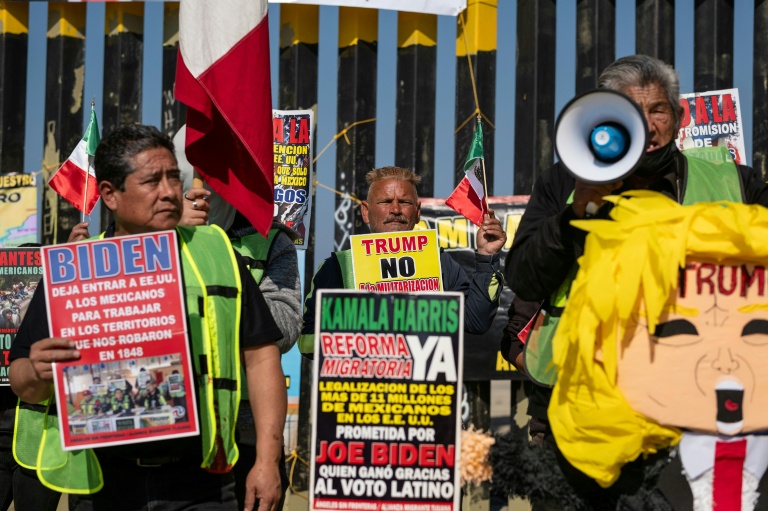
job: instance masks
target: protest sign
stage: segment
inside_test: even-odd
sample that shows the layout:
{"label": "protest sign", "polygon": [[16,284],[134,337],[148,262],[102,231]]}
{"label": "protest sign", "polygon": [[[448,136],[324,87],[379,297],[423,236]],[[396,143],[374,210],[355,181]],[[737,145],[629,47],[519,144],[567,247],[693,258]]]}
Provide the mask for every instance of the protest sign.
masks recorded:
{"label": "protest sign", "polygon": [[307,249],[313,184],[312,159],[313,112],[309,110],[283,111],[273,109],[274,175],[274,189],[275,219],[298,233],[299,237],[293,241],[297,249]]}
{"label": "protest sign", "polygon": [[412,231],[358,235],[351,236],[350,241],[356,289],[377,292],[399,292],[438,291],[442,290],[440,259],[435,230],[427,230],[417,233]]}
{"label": "protest sign", "polygon": [[37,189],[35,177],[30,174],[8,174],[0,176],[0,216],[3,220],[0,224],[0,247],[17,247],[22,244],[29,243],[34,243],[38,242],[37,211]]}
{"label": "protest sign", "polygon": [[707,147],[716,146],[727,147],[731,153],[736,164],[746,165],[746,156],[738,90],[734,88],[722,90],[697,93],[682,94],[680,98],[680,104],[683,110],[677,141],[679,150],[684,150],[695,147]]}
{"label": "protest sign", "polygon": [[338,290],[321,290],[318,294],[319,305],[316,319],[314,368],[312,457],[310,475],[310,510],[339,509],[404,511],[408,509],[427,509],[435,511],[459,510],[460,489],[457,461],[460,450],[460,396],[462,376],[463,293],[388,294]]}
{"label": "protest sign", "polygon": [[187,334],[186,317],[176,231],[165,231],[149,234],[111,238],[42,248],[48,322],[51,336],[72,339],[81,356],[79,360],[54,364],[54,381],[63,449],[68,450],[171,438],[198,434],[197,412],[193,385],[184,383],[193,381]]}
{"label": "protest sign", "polygon": [[33,293],[41,277],[42,270],[40,259],[40,250],[35,248],[0,249],[0,346],[2,353],[0,360],[0,386],[9,386],[8,372],[10,348],[27,309]]}
{"label": "protest sign", "polygon": [[[503,287],[500,303],[491,328],[482,335],[465,334],[465,346],[471,347],[464,352],[464,381],[481,381],[524,378],[502,356],[499,348],[504,329],[508,320],[507,314],[513,295],[508,283]],[[471,280],[475,270],[476,226],[467,219],[445,205],[445,200],[438,198],[421,199],[421,220],[415,227],[415,232],[425,229],[435,229],[437,233],[437,241],[439,249],[443,250],[459,263]],[[490,207],[495,213],[507,235],[507,241],[500,253],[500,266],[502,270],[505,266],[505,259],[528,201],[528,196],[501,196],[487,198]]]}

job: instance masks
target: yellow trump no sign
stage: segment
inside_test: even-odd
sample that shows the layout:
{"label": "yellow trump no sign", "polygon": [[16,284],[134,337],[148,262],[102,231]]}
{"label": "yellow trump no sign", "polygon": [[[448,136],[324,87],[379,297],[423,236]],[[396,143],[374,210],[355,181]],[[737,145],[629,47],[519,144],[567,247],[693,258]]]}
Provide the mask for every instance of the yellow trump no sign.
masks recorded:
{"label": "yellow trump no sign", "polygon": [[351,249],[356,289],[377,292],[401,292],[442,291],[441,269],[436,230],[413,231],[360,235],[351,236]]}

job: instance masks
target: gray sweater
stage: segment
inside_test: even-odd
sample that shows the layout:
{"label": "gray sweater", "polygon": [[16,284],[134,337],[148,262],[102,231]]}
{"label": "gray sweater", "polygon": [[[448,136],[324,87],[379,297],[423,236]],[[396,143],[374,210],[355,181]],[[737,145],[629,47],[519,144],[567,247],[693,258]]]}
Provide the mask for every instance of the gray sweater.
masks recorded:
{"label": "gray sweater", "polygon": [[295,344],[299,336],[302,326],[302,295],[296,248],[287,234],[281,230],[276,236],[269,253],[264,275],[259,287],[279,328],[284,337],[276,343],[281,353],[287,353]]}

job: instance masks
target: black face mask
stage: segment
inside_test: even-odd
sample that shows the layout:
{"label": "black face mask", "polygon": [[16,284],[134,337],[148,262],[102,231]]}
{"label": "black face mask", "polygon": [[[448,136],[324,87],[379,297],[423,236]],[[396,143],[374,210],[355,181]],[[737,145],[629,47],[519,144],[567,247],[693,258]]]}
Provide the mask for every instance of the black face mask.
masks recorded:
{"label": "black face mask", "polygon": [[654,151],[645,153],[642,157],[638,166],[633,173],[641,177],[645,177],[668,172],[670,167],[674,163],[677,151],[674,139],[666,145]]}

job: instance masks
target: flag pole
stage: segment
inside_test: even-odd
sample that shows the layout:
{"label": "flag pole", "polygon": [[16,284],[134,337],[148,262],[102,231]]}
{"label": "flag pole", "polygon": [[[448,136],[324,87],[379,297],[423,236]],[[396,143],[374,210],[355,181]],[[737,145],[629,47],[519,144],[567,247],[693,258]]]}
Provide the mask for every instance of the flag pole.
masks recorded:
{"label": "flag pole", "polygon": [[[483,200],[485,203],[486,208],[490,213],[490,209],[487,198],[488,198],[486,171],[484,154],[483,150],[483,157],[481,161],[483,173],[483,179],[484,195]],[[481,116],[478,112],[477,117],[478,127],[481,127]],[[484,139],[483,141],[483,147],[484,145]]]}
{"label": "flag pole", "polygon": [[[91,160],[92,156],[88,155],[88,160],[89,168],[86,169],[85,176],[85,184],[83,196],[83,208],[81,214],[81,222],[85,222],[85,218],[86,216],[85,212],[87,209],[87,201],[88,195],[87,193],[90,170]],[[95,107],[95,97],[91,103],[91,115]],[[90,127],[90,122],[91,116],[89,116],[89,124],[86,130],[86,134]]]}
{"label": "flag pole", "polygon": [[[197,168],[193,166],[193,171],[192,188],[204,188],[204,181],[199,172]],[[186,141],[185,142],[184,154],[186,155]],[[186,124],[182,127],[186,130]],[[184,196],[186,197],[186,191]],[[185,139],[186,140],[186,136]]]}

